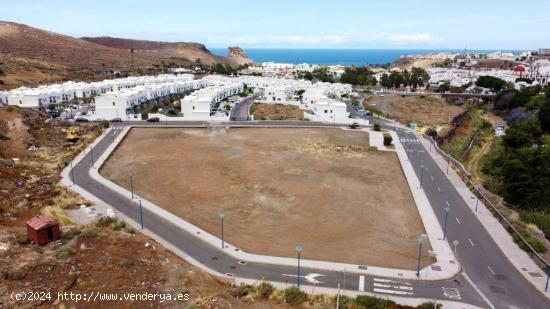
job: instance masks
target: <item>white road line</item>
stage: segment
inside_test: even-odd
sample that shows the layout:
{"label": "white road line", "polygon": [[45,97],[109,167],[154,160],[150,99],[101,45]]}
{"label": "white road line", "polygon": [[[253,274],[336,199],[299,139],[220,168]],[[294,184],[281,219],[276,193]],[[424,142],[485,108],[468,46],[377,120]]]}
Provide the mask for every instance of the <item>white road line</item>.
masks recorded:
{"label": "white road line", "polygon": [[470,242],[471,246],[475,246],[473,242],[469,237],[468,240]]}
{"label": "white road line", "polygon": [[405,285],[412,286],[412,283],[411,283],[404,281],[395,280],[387,279],[377,278],[373,278],[373,281],[378,282],[389,283],[396,284],[400,284]]}
{"label": "white road line", "polygon": [[438,192],[441,192],[441,188],[440,190],[439,185],[437,188]]}
{"label": "white road line", "polygon": [[456,220],[458,224],[462,224],[461,223],[458,218],[459,217],[455,217]]}
{"label": "white road line", "polygon": [[493,269],[489,266],[488,267],[489,272],[490,271],[492,275],[495,275],[496,274]]}
{"label": "white road line", "polygon": [[434,177],[432,176],[430,176],[432,181],[434,181]]}
{"label": "white road line", "polygon": [[450,203],[447,201],[445,201],[446,205],[449,206],[450,206]]}
{"label": "white road line", "polygon": [[365,278],[364,276],[360,276],[359,279],[359,286],[358,290],[361,292],[364,292],[365,288]]}
{"label": "white road line", "polygon": [[395,294],[398,295],[413,295],[415,294],[411,292],[401,291],[397,291],[384,289],[374,288],[373,291],[377,293]]}
{"label": "white road line", "polygon": [[372,284],[376,287],[385,288],[390,288],[398,290],[405,290],[412,291],[413,289],[413,287],[406,286],[402,286],[386,284],[378,283],[377,283]]}
{"label": "white road line", "polygon": [[490,301],[481,291],[474,282],[470,279],[466,273],[462,273],[465,278],[472,286],[484,300],[488,304],[491,309],[495,309],[495,307]]}

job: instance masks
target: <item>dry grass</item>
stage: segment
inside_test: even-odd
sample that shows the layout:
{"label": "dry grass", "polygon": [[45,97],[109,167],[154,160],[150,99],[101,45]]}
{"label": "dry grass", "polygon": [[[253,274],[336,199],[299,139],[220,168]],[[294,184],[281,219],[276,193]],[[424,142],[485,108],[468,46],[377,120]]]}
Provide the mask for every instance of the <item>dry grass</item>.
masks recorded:
{"label": "dry grass", "polygon": [[74,220],[67,215],[67,214],[61,207],[57,206],[47,206],[41,209],[41,213],[46,216],[54,219],[58,221],[58,223],[62,226],[75,224]]}

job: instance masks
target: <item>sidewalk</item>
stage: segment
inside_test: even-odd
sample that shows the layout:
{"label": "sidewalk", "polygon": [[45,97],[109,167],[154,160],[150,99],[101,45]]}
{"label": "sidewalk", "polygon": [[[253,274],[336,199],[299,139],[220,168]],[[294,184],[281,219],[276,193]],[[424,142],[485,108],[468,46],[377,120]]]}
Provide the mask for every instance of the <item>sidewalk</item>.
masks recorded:
{"label": "sidewalk", "polygon": [[[448,178],[464,201],[467,204],[494,241],[517,270],[532,284],[548,298],[550,298],[550,293],[544,293],[544,289],[547,281],[547,276],[535,263],[526,252],[521,249],[513,240],[512,236],[508,232],[480,200],[477,213],[475,212],[477,199],[475,197],[457,173],[451,168],[449,168]],[[445,173],[447,170],[447,161],[430,146],[430,141],[415,132],[415,134],[422,144],[439,167]]]}

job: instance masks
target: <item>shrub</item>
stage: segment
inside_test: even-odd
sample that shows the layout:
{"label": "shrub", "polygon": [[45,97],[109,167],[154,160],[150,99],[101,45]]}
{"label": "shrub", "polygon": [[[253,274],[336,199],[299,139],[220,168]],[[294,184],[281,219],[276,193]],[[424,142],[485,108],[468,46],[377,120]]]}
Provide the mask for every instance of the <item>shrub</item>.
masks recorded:
{"label": "shrub", "polygon": [[108,226],[114,222],[117,221],[115,220],[117,219],[106,216],[98,219],[95,223],[96,226],[100,227],[104,227]]}
{"label": "shrub", "polygon": [[43,248],[37,245],[33,245],[32,248],[32,250],[38,253],[42,254],[44,252]]}
{"label": "shrub", "polygon": [[110,125],[109,122],[110,121],[104,120],[102,121],[101,122],[101,126],[104,128],[109,128]]}
{"label": "shrub", "polygon": [[130,227],[126,227],[123,229],[126,233],[133,234],[136,232],[134,228]]}
{"label": "shrub", "polygon": [[80,229],[76,227],[72,227],[67,231],[62,234],[62,238],[65,239],[70,240],[74,238],[79,235],[80,235],[81,231]]}
{"label": "shrub", "polygon": [[432,302],[427,302],[422,304],[415,308],[420,309],[440,309],[444,307],[440,304],[437,304],[434,308],[434,303]]}
{"label": "shrub", "polygon": [[390,134],[384,134],[384,137],[383,142],[384,146],[388,146],[392,145],[393,139]]}
{"label": "shrub", "polygon": [[125,222],[121,221],[116,221],[112,223],[111,224],[111,228],[116,231],[119,231],[126,227],[126,226]]}
{"label": "shrub", "polygon": [[296,287],[291,287],[285,290],[285,300],[287,304],[294,305],[298,305],[302,303],[307,300],[307,295],[299,289]]}
{"label": "shrub", "polygon": [[359,296],[357,296],[356,301],[357,305],[367,308],[372,309],[384,309],[389,307],[390,306],[396,304],[392,301],[383,299],[371,296],[363,295]]}
{"label": "shrub", "polygon": [[71,246],[67,245],[63,246],[61,246],[55,250],[55,256],[59,258],[65,258],[69,257],[73,255],[75,251],[74,250]]}
{"label": "shrub", "polygon": [[275,289],[274,288],[270,283],[266,282],[262,282],[258,287],[257,290],[258,294],[261,299],[268,299]]}
{"label": "shrub", "polygon": [[80,237],[88,238],[95,237],[98,235],[97,231],[94,229],[89,228],[84,230],[80,233]]}
{"label": "shrub", "polygon": [[16,242],[20,245],[26,245],[30,243],[30,241],[28,237],[26,236],[19,236],[18,238],[17,236]]}
{"label": "shrub", "polygon": [[241,298],[247,296],[250,291],[251,287],[250,285],[241,285],[231,291],[232,296],[236,298]]}
{"label": "shrub", "polygon": [[376,123],[374,123],[373,128],[374,131],[381,131],[381,127],[380,124]]}

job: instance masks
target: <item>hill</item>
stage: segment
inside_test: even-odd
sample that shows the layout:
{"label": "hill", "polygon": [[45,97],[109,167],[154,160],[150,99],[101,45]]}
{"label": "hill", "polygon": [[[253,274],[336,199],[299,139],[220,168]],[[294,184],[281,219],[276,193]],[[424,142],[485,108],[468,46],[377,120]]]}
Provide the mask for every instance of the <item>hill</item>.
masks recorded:
{"label": "hill", "polygon": [[153,74],[161,72],[164,66],[193,66],[200,64],[209,66],[218,63],[230,64],[237,67],[240,63],[234,60],[214,55],[203,44],[181,42],[175,43],[134,40],[105,37],[91,38],[77,38],[35,28],[25,25],[12,22],[0,21],[0,90],[9,89],[20,86],[35,86],[39,84],[65,80],[98,80],[118,76],[117,72],[137,74]]}

